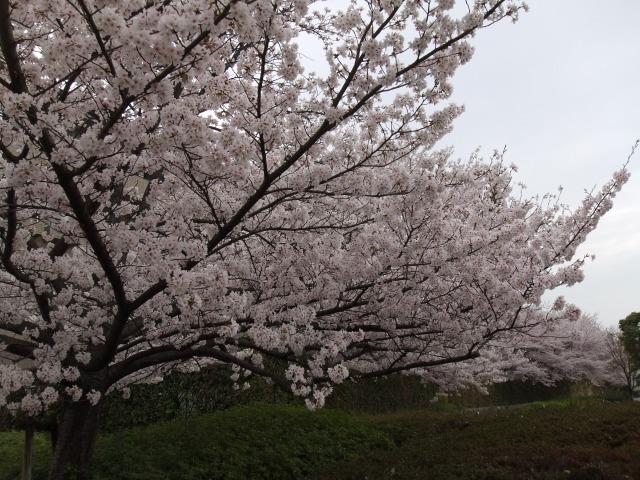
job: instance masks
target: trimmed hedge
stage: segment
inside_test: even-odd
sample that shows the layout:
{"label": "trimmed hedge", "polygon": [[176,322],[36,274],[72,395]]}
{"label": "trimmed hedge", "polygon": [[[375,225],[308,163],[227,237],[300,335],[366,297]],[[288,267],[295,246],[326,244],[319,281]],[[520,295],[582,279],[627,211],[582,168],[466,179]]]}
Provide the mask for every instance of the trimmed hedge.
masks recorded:
{"label": "trimmed hedge", "polygon": [[276,403],[287,403],[291,399],[278,388],[261,378],[252,378],[250,388],[245,390],[233,388],[233,384],[230,379],[231,369],[225,366],[210,368],[194,373],[173,373],[165,378],[162,383],[131,385],[129,398],[124,398],[121,393],[115,392],[105,397],[101,420],[101,430],[107,432],[128,428],[210,413],[253,402]]}

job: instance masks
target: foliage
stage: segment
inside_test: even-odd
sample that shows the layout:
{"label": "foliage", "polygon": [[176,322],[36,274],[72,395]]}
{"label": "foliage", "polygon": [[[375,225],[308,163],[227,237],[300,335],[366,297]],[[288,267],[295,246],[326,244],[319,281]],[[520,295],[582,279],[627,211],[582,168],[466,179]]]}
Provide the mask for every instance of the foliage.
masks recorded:
{"label": "foliage", "polygon": [[572,382],[567,380],[562,380],[550,385],[528,381],[511,381],[490,385],[486,394],[469,389],[461,391],[457,394],[449,397],[447,401],[460,402],[465,408],[500,406],[505,406],[529,403],[537,401],[548,401],[560,398],[566,398],[571,397],[571,388]]}
{"label": "foliage", "polygon": [[[639,478],[640,471],[640,406],[631,402],[612,404],[596,403],[592,400],[575,400],[560,407],[549,404],[506,410],[459,411],[446,413],[415,410],[380,416],[350,415],[330,409],[312,412],[290,405],[271,406],[259,405],[239,407],[212,415],[100,436],[93,472],[95,480],[197,479],[327,479],[424,479],[426,471],[433,480],[526,480],[625,478]],[[18,479],[22,435],[17,433],[2,433],[0,437],[0,480]],[[37,444],[34,480],[44,480],[47,448],[45,435]]]}
{"label": "foliage", "polygon": [[619,322],[620,336],[624,350],[630,359],[633,370],[637,370],[640,369],[640,312],[633,312]]}
{"label": "foliage", "polygon": [[[234,390],[226,380],[226,368],[209,369],[193,374],[172,374],[159,384],[149,385],[132,385],[129,398],[124,399],[120,394],[107,395],[102,415],[101,430],[108,432],[214,412],[255,402],[268,403],[301,403],[296,399],[285,395],[272,385],[264,384],[259,381],[248,390]],[[467,408],[500,406],[529,403],[538,401],[546,403],[563,399],[570,403],[580,401],[571,394],[572,382],[565,380],[549,385],[527,381],[510,381],[487,386],[486,393],[473,388],[462,389],[449,395],[438,395],[438,385],[424,384],[415,376],[393,375],[388,377],[367,379],[346,382],[338,386],[326,403],[328,408],[363,414],[380,414],[411,410],[427,409],[435,411],[459,410]],[[611,398],[620,398],[615,392],[609,391]]]}
{"label": "foliage", "polygon": [[439,390],[437,385],[421,383],[416,377],[400,375],[376,379],[360,380],[356,382],[346,382],[336,387],[335,391],[327,401],[327,407],[340,409],[352,412],[372,414],[380,414],[423,409],[438,411],[460,410],[466,408],[500,406],[528,403],[539,401],[549,401],[560,398],[571,398],[571,381],[563,380],[550,385],[528,381],[515,380],[488,385],[484,392],[472,387],[460,389],[455,392],[443,395]]}
{"label": "foliage", "polygon": [[373,414],[386,413],[401,410],[409,410],[423,408],[428,406],[438,390],[438,386],[431,384],[425,384],[415,377],[402,375],[394,375],[389,377],[358,380],[357,382],[349,381],[337,386],[331,396],[327,400],[327,407],[353,412]]}
{"label": "foliage", "polygon": [[[489,159],[451,160],[451,151],[433,150],[463,108],[445,104],[451,93],[450,78],[474,53],[469,40],[481,29],[505,18],[515,20],[526,5],[521,0],[481,0],[456,9],[454,0],[356,1],[317,11],[313,1],[232,0],[0,1],[0,285],[0,351],[9,364],[0,364],[0,408],[36,415],[60,404],[60,431],[50,477],[59,480],[71,463],[87,472],[103,396],[135,382],[159,382],[172,370],[192,372],[212,364],[231,364],[233,382],[242,389],[252,375],[262,376],[305,399],[310,409],[323,405],[333,386],[351,377],[367,378],[407,371],[449,389],[517,378],[536,378],[550,382],[565,374],[583,375],[585,348],[572,356],[538,354],[549,338],[551,351],[573,351],[560,341],[581,312],[560,298],[549,308],[540,302],[545,290],[582,281],[583,258],[575,258],[576,249],[597,224],[629,176],[624,168],[572,210],[552,196],[531,199],[514,189],[512,172],[498,151]],[[324,59],[306,71],[297,41],[322,44]]]}
{"label": "foliage", "polygon": [[[301,403],[296,399],[285,395],[272,385],[257,381],[247,390],[233,389],[227,378],[229,371],[224,366],[191,374],[174,373],[160,383],[151,385],[132,385],[127,399],[116,393],[106,396],[102,414],[101,430],[108,432],[214,412],[255,402],[268,403]],[[576,401],[571,395],[572,382],[565,380],[549,385],[527,381],[511,381],[489,385],[484,393],[474,388],[462,389],[450,395],[437,395],[439,386],[424,383],[414,376],[393,375],[388,377],[349,381],[339,385],[327,401],[326,407],[355,413],[378,414],[423,409],[443,411],[477,407],[500,406],[527,403],[537,401],[548,402],[562,397]]]}
{"label": "foliage", "polygon": [[473,412],[436,413],[430,412],[406,412],[376,418],[376,423],[392,437],[397,447],[392,450],[374,453],[359,460],[335,465],[312,476],[312,480],[328,478],[339,480],[370,478],[381,479],[423,479],[428,471],[428,478],[435,480],[541,480],[564,479],[585,480],[617,478],[638,478],[640,474],[640,406],[630,402],[618,404],[598,404],[588,401],[564,406],[539,405],[535,408],[520,408],[509,410],[487,410],[480,414]]}
{"label": "foliage", "polygon": [[[355,457],[373,449],[387,448],[391,444],[383,434],[356,417],[333,411],[308,412],[302,407],[282,405],[275,406],[253,405],[237,408],[193,421],[179,422],[111,436],[96,458],[96,470],[101,471],[102,478],[126,479],[131,478],[164,478],[259,479],[269,478],[296,479],[304,477],[322,465]],[[115,465],[109,460],[128,454],[133,448],[135,453],[129,456],[130,463]],[[148,454],[149,440],[154,439],[158,449],[153,459]],[[172,439],[163,445],[156,443],[159,436]]]}
{"label": "foliage", "polygon": [[170,374],[160,384],[143,384],[131,385],[126,399],[119,391],[106,396],[101,417],[101,430],[107,432],[214,412],[253,402],[284,403],[290,398],[276,386],[259,379],[253,381],[250,389],[234,389],[229,377],[233,372],[225,365],[188,374],[177,372]]}
{"label": "foliage", "polygon": [[[297,480],[328,464],[355,458],[372,450],[379,451],[393,446],[385,434],[362,418],[331,410],[311,412],[300,406],[255,404],[235,408],[214,414],[124,431],[99,437],[94,461],[93,476],[94,480],[138,480],[163,478],[184,480],[217,479],[225,480],[266,479]],[[13,455],[1,460],[0,470],[10,472],[19,471],[20,460],[18,448],[22,445],[7,446]],[[34,475],[34,480],[39,480],[45,477]],[[3,440],[10,434],[1,434]]]}
{"label": "foliage", "polygon": [[603,401],[610,402],[621,402],[629,399],[629,393],[627,390],[626,392],[621,389],[608,389],[603,392],[602,397]]}

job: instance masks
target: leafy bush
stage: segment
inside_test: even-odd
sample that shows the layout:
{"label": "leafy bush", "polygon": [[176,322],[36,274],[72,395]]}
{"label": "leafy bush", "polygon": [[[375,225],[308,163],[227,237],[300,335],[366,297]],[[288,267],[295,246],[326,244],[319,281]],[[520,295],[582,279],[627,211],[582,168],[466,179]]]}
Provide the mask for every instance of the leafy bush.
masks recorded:
{"label": "leafy bush", "polygon": [[103,432],[111,432],[128,428],[210,413],[253,402],[285,402],[289,399],[281,390],[260,378],[252,379],[250,388],[246,390],[234,389],[230,379],[231,369],[225,365],[215,368],[209,368],[196,373],[185,374],[176,372],[166,377],[162,383],[131,385],[129,398],[125,398],[117,391],[105,397],[101,420],[101,428]]}
{"label": "leafy bush", "polygon": [[[102,435],[98,440],[93,472],[94,480],[146,480],[150,479],[211,480],[363,479],[492,480],[583,480],[609,478],[640,478],[640,405],[634,402],[597,404],[590,400],[537,408],[529,406],[509,409],[443,412],[416,410],[376,416],[355,415],[335,410],[308,411],[298,406],[255,404],[232,408],[226,411]],[[23,433],[0,433],[0,480],[19,479]],[[45,480],[50,453],[47,435],[36,435],[34,480]]]}
{"label": "leafy bush", "polygon": [[525,407],[508,409],[441,413],[427,411],[398,413],[375,418],[375,422],[388,433],[396,445],[394,449],[382,452],[316,472],[311,478],[319,480],[329,478],[335,480],[400,478],[404,480],[420,479],[441,480],[548,480],[566,479],[579,480],[621,478],[640,478],[640,405],[631,403],[607,404],[586,402],[539,408]]}
{"label": "leafy bush", "polygon": [[551,401],[558,398],[570,398],[572,382],[562,381],[550,386],[528,381],[511,381],[487,386],[488,393],[484,394],[473,388],[465,389],[440,398],[436,403],[432,401],[439,389],[435,385],[423,384],[417,377],[402,375],[395,375],[389,377],[374,379],[359,380],[355,382],[348,381],[335,387],[334,391],[327,401],[327,406],[359,413],[382,414],[406,410],[423,409],[445,411],[492,406],[521,404],[537,401]]}
{"label": "leafy bush", "polygon": [[[253,402],[270,403],[295,403],[296,400],[262,378],[252,378],[249,390],[234,389],[230,377],[233,371],[224,365],[189,374],[173,373],[157,384],[143,384],[131,386],[129,399],[116,392],[106,396],[102,414],[101,426],[102,432],[112,432],[128,428],[210,413]],[[438,391],[438,386],[424,384],[415,376],[393,375],[388,377],[345,382],[335,386],[334,392],[327,399],[327,407],[359,413],[380,414],[406,410],[423,409],[446,411],[464,408],[514,404],[538,401],[549,401],[559,397],[566,398],[570,395],[571,383],[565,380],[552,387],[531,382],[514,381],[488,386],[488,396],[473,389],[464,390],[433,403],[432,400]]]}
{"label": "leafy bush", "polygon": [[94,469],[96,480],[194,479],[256,480],[265,479],[299,479],[328,464],[355,458],[371,451],[392,447],[389,438],[362,418],[337,411],[325,410],[310,412],[299,406],[254,404],[204,416],[115,433],[99,439],[95,459]]}
{"label": "leafy bush", "polygon": [[361,413],[376,414],[423,408],[427,408],[438,390],[437,386],[424,384],[415,376],[394,375],[382,378],[362,379],[354,382],[349,380],[334,387],[334,392],[327,398],[327,407]]}

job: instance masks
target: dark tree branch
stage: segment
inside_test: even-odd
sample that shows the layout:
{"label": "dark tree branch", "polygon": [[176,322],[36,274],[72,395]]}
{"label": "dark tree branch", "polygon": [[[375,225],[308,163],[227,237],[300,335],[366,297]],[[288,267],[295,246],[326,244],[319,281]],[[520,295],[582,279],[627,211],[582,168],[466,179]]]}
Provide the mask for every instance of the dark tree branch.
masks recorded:
{"label": "dark tree branch", "polygon": [[9,73],[10,81],[9,85],[3,82],[13,93],[27,93],[28,90],[26,78],[20,64],[20,59],[17,50],[17,43],[14,36],[10,13],[10,4],[9,0],[0,0],[0,45],[5,62]]}
{"label": "dark tree branch", "polygon": [[103,57],[107,63],[110,72],[113,77],[117,77],[117,73],[114,65],[109,53],[103,40],[100,32],[93,19],[92,15],[89,11],[84,1],[85,0],[77,0],[84,15],[86,21],[97,42]]}

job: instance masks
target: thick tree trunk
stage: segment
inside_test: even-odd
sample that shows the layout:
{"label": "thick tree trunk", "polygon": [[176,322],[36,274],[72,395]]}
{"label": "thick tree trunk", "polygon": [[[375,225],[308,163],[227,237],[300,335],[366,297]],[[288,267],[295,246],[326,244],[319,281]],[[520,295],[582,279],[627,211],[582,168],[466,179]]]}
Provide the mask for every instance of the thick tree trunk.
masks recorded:
{"label": "thick tree trunk", "polygon": [[65,480],[72,478],[80,480],[88,477],[88,470],[94,447],[98,429],[100,412],[102,406],[101,402],[94,406],[87,401],[65,403],[61,419],[59,423],[54,453],[47,480]]}

